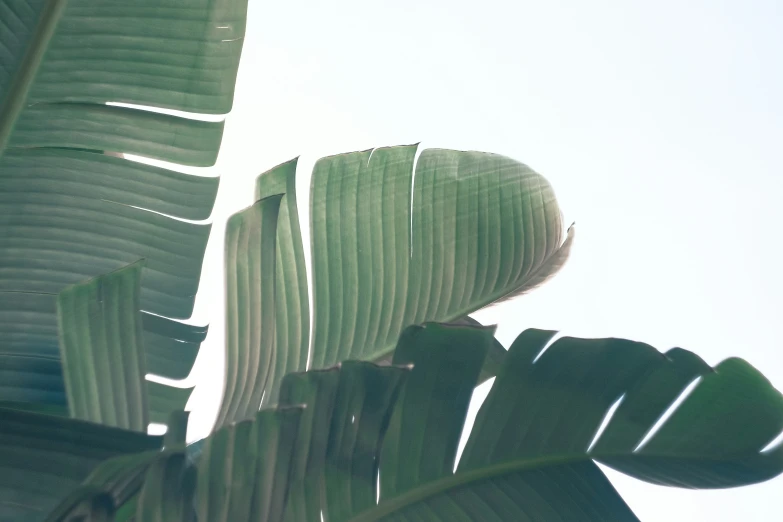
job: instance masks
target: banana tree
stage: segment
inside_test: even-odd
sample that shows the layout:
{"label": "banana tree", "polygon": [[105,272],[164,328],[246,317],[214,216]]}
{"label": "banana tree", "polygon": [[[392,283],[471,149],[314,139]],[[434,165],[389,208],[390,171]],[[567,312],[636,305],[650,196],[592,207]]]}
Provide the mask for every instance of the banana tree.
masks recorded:
{"label": "banana tree", "polygon": [[[124,153],[198,167],[214,164],[224,124],[197,120],[186,113],[223,114],[230,110],[245,26],[246,2],[231,0],[0,0],[0,357],[0,520],[290,520],[636,520],[595,462],[654,483],[699,488],[740,486],[768,479],[783,471],[783,448],[768,445],[783,429],[783,398],[755,369],[735,358],[713,368],[680,348],[664,353],[631,341],[561,339],[548,347],[553,332],[525,331],[508,351],[468,315],[484,306],[528,292],[555,274],[568,257],[575,229],[565,229],[552,186],[518,161],[487,153],[393,147],[327,157],[315,164],[310,191],[312,288],[308,283],[295,189],[295,159],[258,177],[255,204],[230,218],[226,232],[226,369],[224,393],[214,433],[196,444],[185,445],[189,390],[150,382],[148,372],[177,379],[188,375],[207,329],[181,323],[191,315],[210,226],[182,222],[209,217],[219,182],[125,159]],[[473,388],[491,376],[497,376],[460,460],[457,445]],[[659,430],[655,425],[684,388],[698,380],[695,390]],[[165,438],[146,434],[149,422],[168,423]],[[150,107],[182,111],[165,115]]]}

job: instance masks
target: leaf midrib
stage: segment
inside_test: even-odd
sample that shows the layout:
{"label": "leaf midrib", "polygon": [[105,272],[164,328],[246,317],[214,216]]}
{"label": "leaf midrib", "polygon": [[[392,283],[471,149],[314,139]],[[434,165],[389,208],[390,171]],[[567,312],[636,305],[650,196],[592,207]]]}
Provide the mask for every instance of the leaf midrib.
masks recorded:
{"label": "leaf midrib", "polygon": [[0,107],[0,158],[6,149],[16,122],[25,106],[30,90],[46,51],[64,10],[67,0],[47,0],[40,15],[23,58],[13,78],[7,93],[6,99]]}
{"label": "leaf midrib", "polygon": [[655,453],[636,454],[632,452],[624,451],[595,454],[577,453],[507,461],[471,470],[458,472],[416,487],[386,501],[382,500],[378,505],[351,518],[348,522],[376,522],[384,517],[441,493],[477,482],[495,478],[512,473],[588,461],[595,461],[599,462],[605,459],[628,457],[636,455],[647,457],[673,457],[681,459],[691,458],[704,462],[720,462],[731,459],[737,455],[726,455],[719,459],[710,458],[705,456]]}

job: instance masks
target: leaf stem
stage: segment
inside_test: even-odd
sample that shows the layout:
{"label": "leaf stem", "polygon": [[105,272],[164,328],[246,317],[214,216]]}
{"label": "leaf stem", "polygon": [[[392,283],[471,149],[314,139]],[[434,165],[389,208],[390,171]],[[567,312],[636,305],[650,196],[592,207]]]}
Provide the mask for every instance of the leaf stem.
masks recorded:
{"label": "leaf stem", "polygon": [[420,486],[385,501],[382,499],[378,505],[350,519],[350,522],[374,522],[403,508],[449,490],[478,481],[497,477],[510,473],[534,469],[546,466],[567,464],[575,462],[591,460],[590,456],[583,454],[571,454],[553,457],[549,456],[533,459],[508,461],[467,471],[459,472]]}

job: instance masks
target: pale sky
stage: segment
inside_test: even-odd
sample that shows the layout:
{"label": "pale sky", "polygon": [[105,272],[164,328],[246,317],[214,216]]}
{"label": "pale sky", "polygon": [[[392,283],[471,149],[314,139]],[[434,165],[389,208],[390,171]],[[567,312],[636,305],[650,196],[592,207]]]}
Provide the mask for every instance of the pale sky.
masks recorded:
{"label": "pale sky", "polygon": [[[223,175],[194,322],[212,324],[191,381],[204,383],[190,402],[198,436],[208,427],[220,396],[223,336],[222,263],[223,224],[228,215],[252,203],[254,177],[278,163],[300,155],[299,200],[306,203],[310,167],[320,156],[381,146],[421,142],[422,146],[493,151],[524,162],[551,180],[567,219],[577,221],[578,234],[573,258],[557,278],[530,295],[476,315],[481,322],[498,324],[498,338],[507,346],[525,327],[548,328],[579,336],[616,336],[647,342],[663,351],[677,345],[695,352],[713,365],[729,356],[741,356],[763,371],[778,389],[783,389],[783,351],[775,328],[783,302],[783,252],[777,243],[777,221],[783,218],[780,143],[783,133],[783,68],[783,5],[778,1],[514,1],[286,1],[252,0],[233,113],[228,116],[221,156],[212,172]],[[745,488],[705,492],[651,486],[609,471],[611,480],[642,521],[769,521],[779,517],[783,478]]]}

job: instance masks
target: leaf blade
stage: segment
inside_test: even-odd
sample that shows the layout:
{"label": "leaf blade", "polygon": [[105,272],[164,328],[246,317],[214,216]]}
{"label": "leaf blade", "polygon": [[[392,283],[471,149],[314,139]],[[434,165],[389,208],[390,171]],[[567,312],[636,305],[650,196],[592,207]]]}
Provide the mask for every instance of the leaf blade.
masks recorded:
{"label": "leaf blade", "polygon": [[228,222],[225,242],[226,260],[226,369],[227,375],[224,387],[224,394],[217,420],[218,426],[253,416],[261,406],[274,357],[276,329],[275,309],[276,259],[275,239],[281,196],[272,196],[257,202],[243,211],[233,215]]}
{"label": "leaf blade", "polygon": [[388,358],[402,329],[411,324],[455,321],[510,294],[527,292],[557,272],[564,263],[573,240],[573,233],[563,242],[562,218],[552,188],[542,177],[524,165],[499,155],[431,149],[422,152],[415,165],[416,145],[375,149],[323,158],[315,165],[311,187],[311,224],[314,295],[314,323],[312,368],[322,368],[350,358],[378,361]]}

